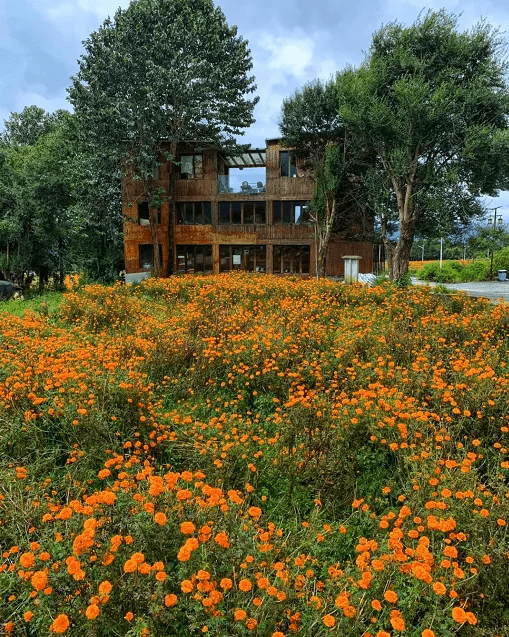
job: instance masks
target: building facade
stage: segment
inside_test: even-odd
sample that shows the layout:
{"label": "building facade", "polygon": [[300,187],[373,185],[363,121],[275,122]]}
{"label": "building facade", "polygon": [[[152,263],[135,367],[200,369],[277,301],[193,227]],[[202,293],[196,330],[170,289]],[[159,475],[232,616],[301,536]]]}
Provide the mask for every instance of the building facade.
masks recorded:
{"label": "building facade", "polygon": [[[238,270],[278,274],[316,276],[316,250],[314,230],[309,218],[308,204],[313,194],[313,180],[305,175],[292,149],[282,146],[279,140],[268,140],[265,149],[252,149],[238,157],[225,157],[216,148],[197,153],[192,146],[181,145],[178,150],[174,190],[175,207],[173,271],[181,273],[217,273]],[[149,272],[153,268],[154,243],[149,221],[149,204],[138,194],[135,183],[123,207],[125,267],[127,273]],[[334,234],[329,247],[326,275],[342,276],[344,272],[343,255],[361,256],[359,272],[371,272],[373,268],[373,245],[367,241],[345,241],[343,234],[353,235],[351,226],[348,233]],[[157,212],[157,238],[164,273],[169,260],[168,238],[169,204],[165,203]],[[169,166],[163,162],[155,178],[155,186],[169,193]]]}

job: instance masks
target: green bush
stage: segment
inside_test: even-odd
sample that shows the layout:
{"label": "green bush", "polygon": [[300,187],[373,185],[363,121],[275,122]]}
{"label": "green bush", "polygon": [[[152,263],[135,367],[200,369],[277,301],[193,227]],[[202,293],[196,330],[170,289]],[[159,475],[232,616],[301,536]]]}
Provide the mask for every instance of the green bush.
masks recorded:
{"label": "green bush", "polygon": [[495,273],[499,270],[509,270],[509,247],[506,247],[494,253],[493,258],[493,272]]}
{"label": "green bush", "polygon": [[441,283],[461,282],[461,270],[462,266],[457,262],[444,261],[440,269],[440,262],[434,262],[424,265],[420,274],[420,278],[424,280],[433,281]]}
{"label": "green bush", "polygon": [[484,261],[475,261],[465,266],[461,275],[461,281],[465,282],[468,281],[480,281],[488,279],[490,270],[490,265],[488,261],[482,260]]}

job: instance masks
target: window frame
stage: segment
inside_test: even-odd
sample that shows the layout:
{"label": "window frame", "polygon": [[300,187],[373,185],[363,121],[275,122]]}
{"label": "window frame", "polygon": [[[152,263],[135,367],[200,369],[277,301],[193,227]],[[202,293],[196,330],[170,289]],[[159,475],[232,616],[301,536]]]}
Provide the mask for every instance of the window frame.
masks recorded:
{"label": "window frame", "polygon": [[[184,274],[194,274],[198,273],[203,274],[213,273],[213,249],[212,244],[178,244],[176,247],[177,263],[176,272]],[[203,270],[199,270],[196,268],[197,260],[197,253],[201,251],[203,260]],[[179,252],[184,252],[184,269],[179,269]],[[192,267],[188,266],[188,261],[191,262],[188,254],[192,251]],[[210,265],[210,269],[206,269],[206,265]]]}
{"label": "window frame", "polygon": [[[309,218],[309,202],[288,200],[284,201],[273,201],[273,215],[272,219],[273,225],[297,225],[301,226],[310,224],[311,222]],[[298,219],[302,218],[304,212],[304,208],[307,207],[306,219],[295,222],[295,212],[297,207],[301,207],[301,213]],[[285,211],[285,206],[288,210],[288,216]],[[284,220],[286,215],[289,219],[288,221]],[[275,212],[279,206],[279,213]],[[278,220],[275,219],[279,216]]]}
{"label": "window frame", "polygon": [[[267,244],[219,244],[219,272],[242,271],[267,273]],[[240,256],[240,262],[239,267],[234,267],[233,256]],[[229,267],[223,267],[222,259],[229,259]],[[252,270],[249,266],[252,258]],[[263,256],[256,254],[263,252]]]}
{"label": "window frame", "polygon": [[[153,242],[149,244],[138,244],[138,261],[139,269],[146,271],[151,271],[154,267],[154,247]],[[151,261],[153,261],[149,267],[145,267],[142,263],[143,259],[142,258],[142,250],[147,248],[151,248],[152,257]],[[158,244],[160,261],[161,265],[163,262],[162,245]]]}
{"label": "window frame", "polygon": [[[194,202],[177,202],[177,225],[212,225],[212,206],[211,201],[198,201]],[[202,221],[197,221],[197,207],[201,205],[201,211]],[[192,213],[191,215],[192,221],[188,221],[188,206],[192,206]],[[184,206],[184,213],[180,210]]]}
{"label": "window frame", "polygon": [[[266,201],[252,200],[254,201],[221,201],[218,203],[219,213],[219,225],[266,225],[267,221],[267,208]],[[263,221],[257,221],[261,213],[259,209],[263,207]],[[252,206],[252,213],[246,213],[246,206]],[[226,221],[226,215],[223,214],[226,207],[228,207],[228,221]],[[250,214],[251,221],[245,221],[246,214]],[[234,215],[238,214],[240,221],[234,221]],[[236,208],[238,205],[238,211]]]}
{"label": "window frame", "polygon": [[[279,165],[280,177],[291,178],[295,178],[299,177],[298,172],[296,158],[296,153],[292,150],[285,150],[283,151],[279,151]],[[283,156],[287,156],[287,161],[283,162]],[[285,171],[288,174],[284,174]],[[284,168],[284,163],[286,165]]]}
{"label": "window frame", "polygon": [[[180,164],[179,169],[179,179],[184,180],[203,179],[203,166],[204,164],[203,153],[189,153],[180,155],[179,160]],[[182,171],[183,166],[182,165],[183,161],[188,158],[191,158],[192,168],[192,173]],[[196,169],[199,165],[199,170]]]}
{"label": "window frame", "polygon": [[[306,275],[310,275],[311,255],[311,244],[288,244],[284,245],[273,245],[273,273],[280,275],[293,275],[297,274]],[[286,273],[284,270],[285,257],[290,259],[290,268]],[[276,260],[279,260],[279,266],[276,268]],[[295,267],[296,257],[298,257],[297,262],[297,267]],[[285,251],[289,252],[289,255],[285,255]],[[301,254],[295,254],[298,250]],[[302,258],[307,256],[307,260]]]}

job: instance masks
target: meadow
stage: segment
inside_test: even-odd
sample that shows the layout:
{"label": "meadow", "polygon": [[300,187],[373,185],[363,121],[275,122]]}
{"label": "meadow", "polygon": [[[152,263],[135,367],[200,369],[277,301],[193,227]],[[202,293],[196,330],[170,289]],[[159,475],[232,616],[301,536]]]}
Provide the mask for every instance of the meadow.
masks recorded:
{"label": "meadow", "polygon": [[509,360],[509,306],[424,287],[348,286],[332,282],[237,274],[149,279],[138,285],[105,287],[92,285],[69,290],[59,305],[36,307],[20,316],[2,312],[0,330],[0,634],[30,637],[64,634],[74,637],[154,636],[363,637],[509,637]]}

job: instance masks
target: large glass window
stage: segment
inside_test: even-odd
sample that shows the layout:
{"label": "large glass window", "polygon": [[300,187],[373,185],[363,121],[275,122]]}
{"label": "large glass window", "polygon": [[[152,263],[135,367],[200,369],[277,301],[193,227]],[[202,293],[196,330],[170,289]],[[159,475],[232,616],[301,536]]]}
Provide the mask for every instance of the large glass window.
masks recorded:
{"label": "large glass window", "polygon": [[183,202],[177,204],[177,223],[189,225],[210,224],[212,223],[211,216],[211,202]]}
{"label": "large glass window", "polygon": [[297,171],[296,160],[294,151],[280,151],[280,171],[281,177],[297,177]]}
{"label": "large glass window", "polygon": [[203,159],[201,154],[193,154],[191,155],[184,155],[180,156],[180,179],[201,179],[203,175]]}
{"label": "large glass window", "polygon": [[265,202],[256,201],[258,202],[220,202],[219,207],[219,220],[220,224],[265,224],[266,220],[265,209]]}
{"label": "large glass window", "polygon": [[273,204],[273,224],[304,224],[309,223],[309,207],[305,202],[283,201],[275,201]]}
{"label": "large glass window", "polygon": [[275,245],[273,248],[273,270],[274,274],[309,274],[310,264],[310,245]]}
{"label": "large glass window", "polygon": [[212,245],[177,245],[177,272],[184,273],[205,273],[213,271],[212,249]]}
{"label": "large glass window", "polygon": [[220,271],[225,272],[235,270],[243,270],[251,272],[266,272],[266,245],[219,245],[220,263]]}
{"label": "large glass window", "polygon": [[[153,269],[154,265],[154,248],[153,244],[139,244],[139,265],[140,269],[147,270]],[[162,265],[162,247],[163,246],[159,245],[159,256],[160,262]]]}

